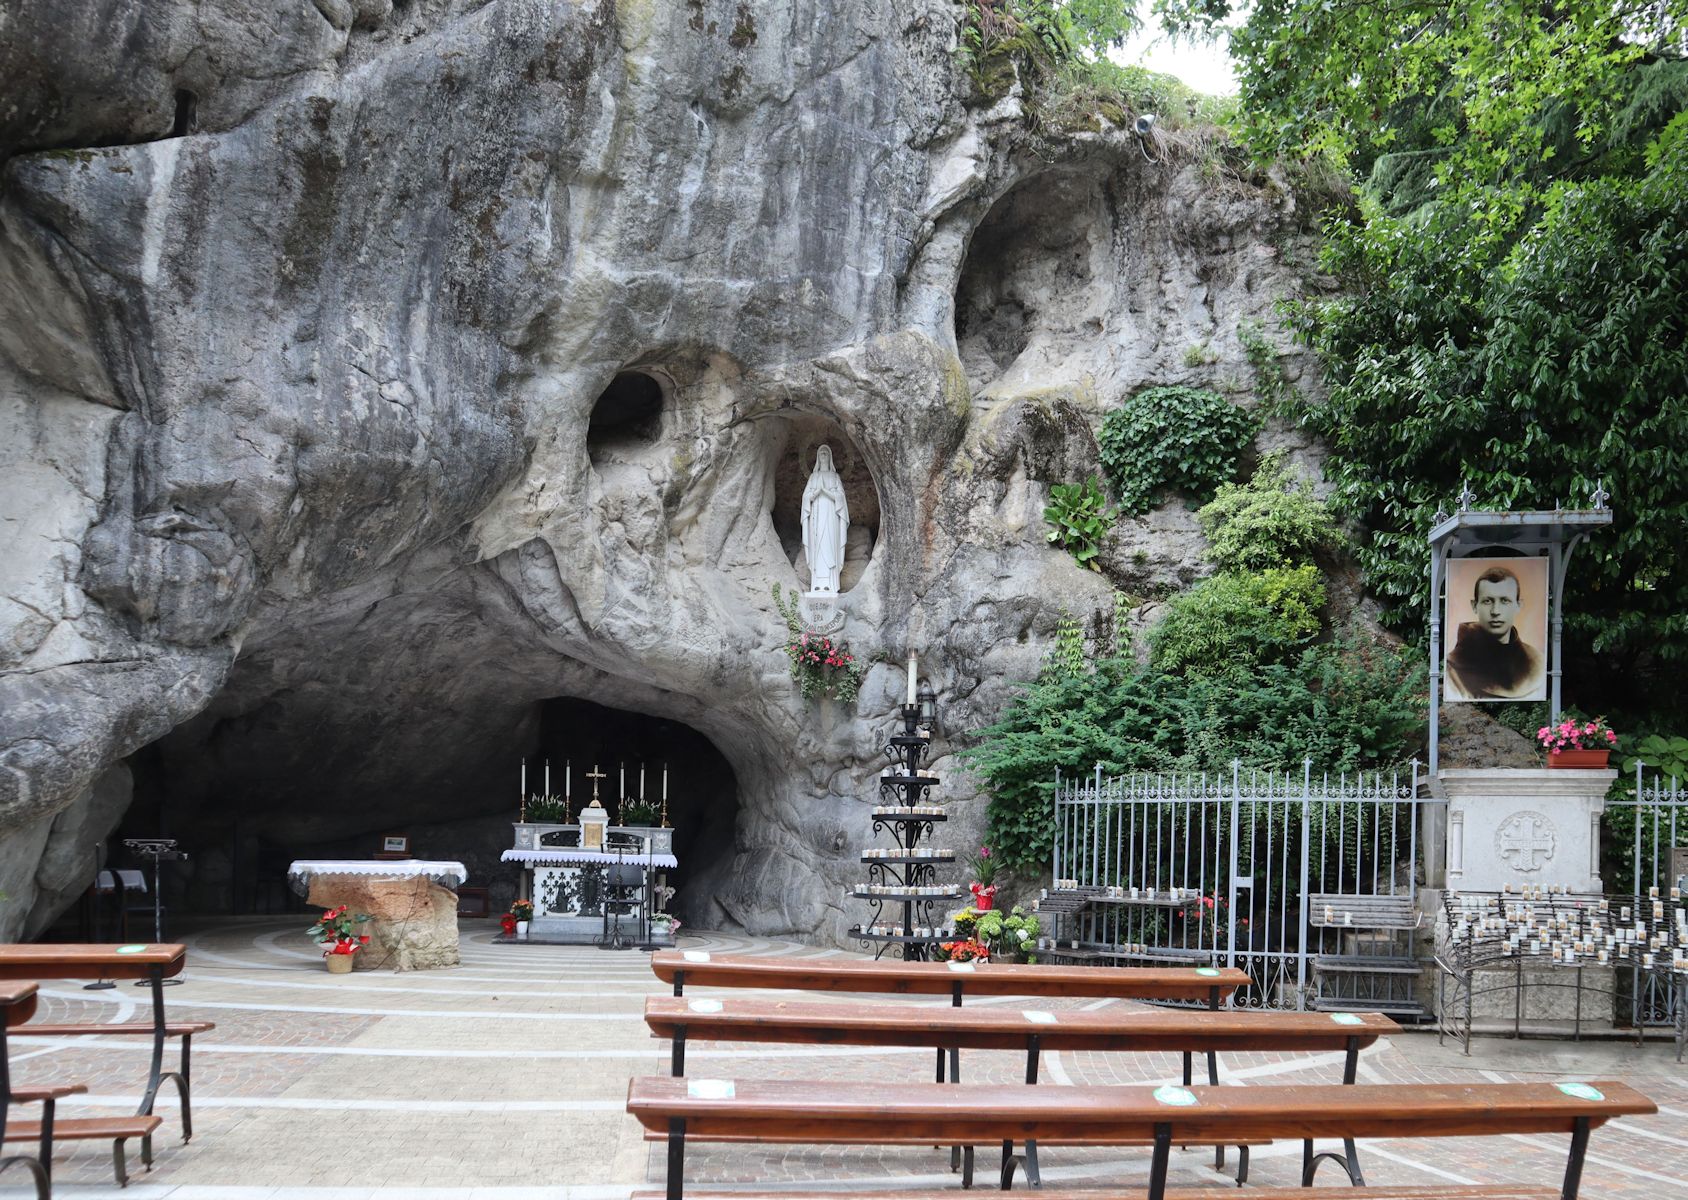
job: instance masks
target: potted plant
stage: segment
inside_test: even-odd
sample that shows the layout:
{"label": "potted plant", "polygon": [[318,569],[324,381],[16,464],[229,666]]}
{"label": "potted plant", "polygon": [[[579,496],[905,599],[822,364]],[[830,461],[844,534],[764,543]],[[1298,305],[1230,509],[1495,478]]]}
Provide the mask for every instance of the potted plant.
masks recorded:
{"label": "potted plant", "polygon": [[643,801],[634,801],[623,805],[620,812],[620,824],[624,827],[654,827],[658,819],[659,811],[656,805]]}
{"label": "potted plant", "polygon": [[529,925],[533,916],[534,907],[532,901],[527,899],[518,899],[513,902],[509,911],[509,915],[514,918],[515,925],[514,930],[515,935],[518,940],[527,940]]}
{"label": "potted plant", "polygon": [[342,905],[323,913],[319,921],[306,932],[317,944],[324,947],[325,964],[330,973],[346,973],[352,971],[354,954],[370,941],[370,935],[357,933],[358,926],[372,920],[367,914],[349,915],[348,906]]}
{"label": "potted plant", "polygon": [[989,962],[989,950],[983,943],[975,939],[968,939],[941,943],[937,949],[937,958],[941,961],[966,962]]}
{"label": "potted plant", "polygon": [[1601,716],[1588,721],[1568,716],[1556,725],[1543,726],[1538,730],[1537,741],[1548,750],[1548,764],[1550,768],[1598,769],[1607,767],[1610,751],[1616,747],[1617,736]]}
{"label": "potted plant", "polygon": [[653,936],[665,938],[672,941],[681,925],[680,920],[666,913],[655,913],[651,918]]}
{"label": "potted plant", "polygon": [[1040,926],[1038,918],[1016,905],[1007,914],[1000,910],[990,910],[977,914],[972,927],[972,939],[985,945],[990,957],[998,961],[1036,963],[1035,953]]}
{"label": "potted plant", "polygon": [[997,889],[993,882],[998,864],[992,856],[988,845],[981,845],[977,853],[970,861],[970,869],[974,880],[969,887],[974,899],[974,908],[980,912],[992,910]]}

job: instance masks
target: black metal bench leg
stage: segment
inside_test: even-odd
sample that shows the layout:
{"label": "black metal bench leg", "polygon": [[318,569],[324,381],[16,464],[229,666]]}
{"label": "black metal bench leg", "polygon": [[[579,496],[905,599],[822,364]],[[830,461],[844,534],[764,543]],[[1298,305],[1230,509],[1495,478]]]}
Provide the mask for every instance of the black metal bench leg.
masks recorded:
{"label": "black metal bench leg", "polygon": [[1001,1190],[1006,1191],[1011,1189],[1017,1161],[1012,1152],[1013,1141],[1002,1141],[1001,1160],[999,1172],[999,1185]]}
{"label": "black metal bench leg", "polygon": [[667,1161],[666,1194],[667,1200],[683,1200],[684,1152],[684,1143],[686,1124],[684,1118],[671,1118],[669,1122],[669,1135]]}
{"label": "black metal bench leg", "polygon": [[39,1160],[25,1156],[14,1156],[0,1159],[0,1172],[14,1165],[19,1165],[29,1172],[32,1179],[37,1200],[50,1200],[50,1182]]}
{"label": "black metal bench leg", "polygon": [[50,1186],[53,1153],[53,1130],[56,1113],[56,1098],[49,1097],[43,1103],[42,1124],[39,1145],[40,1161]]}
{"label": "black metal bench leg", "polygon": [[1168,1123],[1155,1126],[1153,1154],[1147,1196],[1147,1200],[1164,1200],[1169,1164],[1171,1144],[1171,1127]]}
{"label": "black metal bench leg", "polygon": [[970,1146],[959,1147],[962,1167],[962,1185],[963,1189],[969,1189],[973,1186],[974,1178],[974,1147]]}
{"label": "black metal bench leg", "polygon": [[126,1168],[125,1149],[124,1145],[125,1139],[119,1138],[113,1140],[113,1158],[114,1174],[119,1187],[126,1187],[128,1180]]}
{"label": "black metal bench leg", "polygon": [[[1218,1068],[1216,1051],[1206,1051],[1208,1082],[1210,1086],[1218,1086]],[[1221,1143],[1215,1147],[1215,1170],[1223,1170],[1225,1165],[1226,1149],[1225,1144]]]}
{"label": "black metal bench leg", "polygon": [[671,1076],[680,1077],[684,1075],[685,1067],[685,1047],[687,1032],[685,1026],[676,1026],[671,1045]]}
{"label": "black metal bench leg", "polygon": [[1576,1200],[1590,1133],[1590,1125],[1587,1118],[1577,1118],[1574,1123],[1572,1140],[1562,1192],[1562,1200]]}
{"label": "black metal bench leg", "polygon": [[1250,1159],[1250,1147],[1242,1144],[1239,1148],[1239,1155],[1238,1172],[1236,1177],[1237,1187],[1242,1187],[1246,1184],[1249,1171]]}

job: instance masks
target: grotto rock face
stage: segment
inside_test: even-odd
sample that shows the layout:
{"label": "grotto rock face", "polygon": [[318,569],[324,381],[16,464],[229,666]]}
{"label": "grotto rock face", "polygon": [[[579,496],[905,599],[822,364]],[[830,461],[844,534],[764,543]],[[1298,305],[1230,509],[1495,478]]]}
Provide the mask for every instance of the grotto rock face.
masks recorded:
{"label": "grotto rock face", "polygon": [[[919,649],[945,705],[937,766],[956,815],[943,839],[964,849],[983,826],[983,806],[952,753],[1036,667],[1060,614],[1110,610],[1110,582],[1044,545],[1047,487],[1095,471],[1094,423],[1125,391],[1152,382],[1247,388],[1237,328],[1301,286],[1282,249],[1302,236],[1292,196],[1270,183],[1209,188],[1194,157],[1169,144],[1153,163],[1122,130],[1029,133],[1016,99],[971,106],[953,60],[956,8],[943,0],[522,0],[225,4],[210,22],[189,2],[35,4],[0,35],[24,85],[0,127],[0,428],[0,890],[0,939],[39,923],[73,896],[116,769],[143,748],[177,815],[298,846],[509,811],[486,783],[533,749],[542,701],[569,696],[690,725],[720,748],[740,789],[728,852],[695,864],[679,909],[689,921],[835,941],[857,912],[845,905],[909,645]],[[819,439],[843,448],[874,493],[872,527],[852,532],[844,636],[871,666],[856,704],[803,703],[789,678],[772,587],[799,587],[785,506]],[[1121,529],[1105,555],[1115,580],[1170,589],[1202,573],[1199,534],[1172,507]],[[660,406],[636,422],[593,421],[598,397],[630,371],[660,390]],[[75,11],[52,37],[40,29],[47,8]]]}

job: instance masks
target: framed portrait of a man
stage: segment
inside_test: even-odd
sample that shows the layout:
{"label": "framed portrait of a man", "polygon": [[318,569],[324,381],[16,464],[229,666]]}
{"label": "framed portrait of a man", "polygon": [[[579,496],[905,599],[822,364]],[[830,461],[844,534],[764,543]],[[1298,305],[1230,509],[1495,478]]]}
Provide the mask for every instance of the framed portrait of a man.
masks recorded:
{"label": "framed portrait of a man", "polygon": [[1444,699],[1471,702],[1546,700],[1547,693],[1546,653],[1548,610],[1548,561],[1544,558],[1462,558],[1448,562],[1444,620],[1446,651],[1444,666]]}

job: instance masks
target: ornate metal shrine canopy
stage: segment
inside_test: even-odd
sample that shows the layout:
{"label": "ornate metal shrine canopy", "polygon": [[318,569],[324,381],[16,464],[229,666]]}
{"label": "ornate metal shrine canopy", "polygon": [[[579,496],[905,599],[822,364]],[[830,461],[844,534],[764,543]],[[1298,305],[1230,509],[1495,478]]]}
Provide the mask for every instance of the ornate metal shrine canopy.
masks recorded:
{"label": "ornate metal shrine canopy", "polygon": [[1439,718],[1444,684],[1443,617],[1449,560],[1490,555],[1547,558],[1549,587],[1549,649],[1547,660],[1551,722],[1561,711],[1561,681],[1562,595],[1568,562],[1576,546],[1595,529],[1612,524],[1613,514],[1607,503],[1611,496],[1597,482],[1589,509],[1512,512],[1478,511],[1471,507],[1477,498],[1466,486],[1459,497],[1459,510],[1451,516],[1439,511],[1429,537],[1431,552],[1429,768],[1433,774],[1439,767]]}

